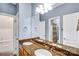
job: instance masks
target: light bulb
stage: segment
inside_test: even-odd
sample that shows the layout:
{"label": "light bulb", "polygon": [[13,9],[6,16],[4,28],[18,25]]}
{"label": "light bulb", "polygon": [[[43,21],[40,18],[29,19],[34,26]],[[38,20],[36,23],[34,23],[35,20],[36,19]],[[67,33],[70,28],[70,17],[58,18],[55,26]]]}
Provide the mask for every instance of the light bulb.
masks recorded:
{"label": "light bulb", "polygon": [[44,14],[45,12],[43,10],[39,13]]}
{"label": "light bulb", "polygon": [[40,13],[40,8],[37,7],[36,10],[36,12]]}
{"label": "light bulb", "polygon": [[43,11],[48,12],[48,10],[46,9]]}
{"label": "light bulb", "polygon": [[52,9],[51,5],[49,8],[48,6],[48,10],[52,10]]}
{"label": "light bulb", "polygon": [[43,8],[43,5],[39,5],[39,7],[42,11]]}

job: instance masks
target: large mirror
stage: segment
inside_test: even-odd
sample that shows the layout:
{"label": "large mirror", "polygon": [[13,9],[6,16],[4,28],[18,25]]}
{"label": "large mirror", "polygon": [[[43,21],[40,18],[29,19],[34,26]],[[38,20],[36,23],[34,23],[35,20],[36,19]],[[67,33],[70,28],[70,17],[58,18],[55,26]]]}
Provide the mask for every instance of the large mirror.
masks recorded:
{"label": "large mirror", "polygon": [[73,46],[71,47],[79,48],[79,31],[78,33],[79,29],[79,12],[75,13],[69,14],[63,16],[63,43],[64,45]]}

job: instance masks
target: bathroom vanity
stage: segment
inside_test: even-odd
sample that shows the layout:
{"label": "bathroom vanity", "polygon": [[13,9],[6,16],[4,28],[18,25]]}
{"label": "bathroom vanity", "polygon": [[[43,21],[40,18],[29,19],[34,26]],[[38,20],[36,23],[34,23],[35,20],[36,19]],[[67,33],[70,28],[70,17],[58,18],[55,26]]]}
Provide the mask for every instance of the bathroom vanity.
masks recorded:
{"label": "bathroom vanity", "polygon": [[[19,47],[20,47],[20,49],[19,52],[21,52],[19,53],[20,56],[79,56],[78,54],[75,54],[64,49],[62,49],[62,47],[58,45],[55,45],[54,43],[53,44],[50,44],[50,42],[46,42],[41,40],[41,39],[38,38],[30,38],[30,39],[26,39],[26,40],[20,40],[20,46]],[[28,42],[26,43],[26,42]],[[29,43],[27,44],[27,43]]]}

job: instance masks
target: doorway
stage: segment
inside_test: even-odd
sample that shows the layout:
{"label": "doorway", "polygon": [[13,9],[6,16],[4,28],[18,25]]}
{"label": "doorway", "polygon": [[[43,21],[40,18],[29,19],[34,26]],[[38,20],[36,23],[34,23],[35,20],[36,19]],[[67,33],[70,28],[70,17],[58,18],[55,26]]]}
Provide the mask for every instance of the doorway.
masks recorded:
{"label": "doorway", "polygon": [[54,43],[60,43],[61,39],[60,41],[60,17],[55,17],[50,19],[49,20],[49,33],[50,37],[49,35],[51,41]]}
{"label": "doorway", "polygon": [[53,38],[52,39],[54,43],[57,43],[58,39],[58,27],[56,22],[54,21],[56,20],[51,20],[52,32],[52,36]]}

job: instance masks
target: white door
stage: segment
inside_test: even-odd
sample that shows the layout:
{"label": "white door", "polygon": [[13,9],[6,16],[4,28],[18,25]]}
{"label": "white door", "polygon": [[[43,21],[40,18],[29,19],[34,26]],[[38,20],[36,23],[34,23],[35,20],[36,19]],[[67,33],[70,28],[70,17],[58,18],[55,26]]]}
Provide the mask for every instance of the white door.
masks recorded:
{"label": "white door", "polygon": [[13,51],[13,17],[10,16],[0,15],[0,52],[2,53],[9,52],[7,53],[12,53]]}

